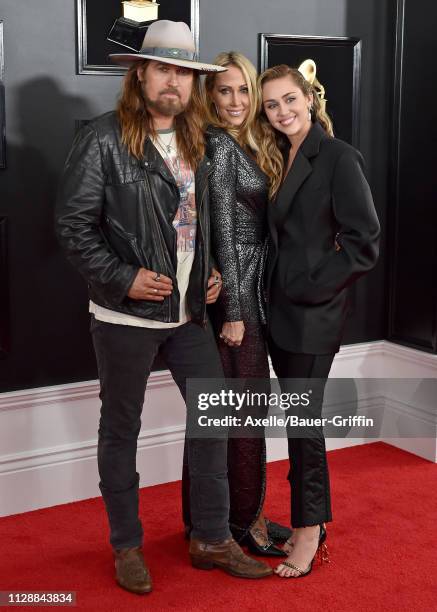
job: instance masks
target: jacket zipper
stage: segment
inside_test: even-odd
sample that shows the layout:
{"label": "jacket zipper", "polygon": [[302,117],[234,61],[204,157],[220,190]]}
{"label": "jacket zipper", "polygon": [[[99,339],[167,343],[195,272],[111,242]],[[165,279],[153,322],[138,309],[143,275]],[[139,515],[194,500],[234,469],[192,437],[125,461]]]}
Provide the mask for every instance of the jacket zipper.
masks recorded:
{"label": "jacket zipper", "polygon": [[[199,224],[202,234],[202,241],[200,244],[202,266],[203,264],[202,277],[203,280],[202,285],[202,311],[201,316],[202,322],[201,324],[204,329],[207,327],[206,308],[206,288],[208,280],[208,262],[206,262],[206,255],[204,247],[205,240],[204,236],[205,236],[204,228],[202,228],[201,216],[199,213]],[[210,166],[210,162],[207,162],[208,168],[206,173],[205,184],[199,203],[203,201],[208,188],[208,177],[211,170]]]}
{"label": "jacket zipper", "polygon": [[136,237],[132,236],[131,238],[128,234],[118,227],[116,223],[109,217],[105,215],[105,219],[107,223],[113,230],[117,234],[131,245],[132,249],[137,257],[139,265],[142,265],[142,259],[143,259],[139,250]]}
{"label": "jacket zipper", "polygon": [[[146,201],[147,203],[147,195],[149,196],[151,204],[153,204],[153,200],[151,191],[148,179],[147,173],[141,164],[142,171],[144,178],[142,182],[144,192],[145,190]],[[162,259],[161,259],[163,270],[165,270],[165,260],[164,251],[160,240],[158,240],[160,252]],[[171,296],[169,296],[168,303],[167,322],[171,322]],[[146,184],[147,186],[147,193],[146,190]]]}

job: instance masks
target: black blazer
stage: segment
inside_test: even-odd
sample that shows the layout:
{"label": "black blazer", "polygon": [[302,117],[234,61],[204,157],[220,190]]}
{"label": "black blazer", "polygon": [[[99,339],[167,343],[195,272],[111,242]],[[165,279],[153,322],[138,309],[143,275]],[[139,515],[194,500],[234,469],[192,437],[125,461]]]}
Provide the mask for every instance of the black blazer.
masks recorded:
{"label": "black blazer", "polygon": [[359,277],[374,267],[378,257],[380,228],[369,186],[363,172],[363,158],[359,152],[343,141],[329,137],[319,124],[315,123],[300,147],[291,168],[274,201],[269,206],[268,218],[271,238],[266,270],[266,292],[268,303],[268,323],[270,336],[278,346],[291,352],[314,354],[326,354],[338,351],[347,313],[347,287]]}

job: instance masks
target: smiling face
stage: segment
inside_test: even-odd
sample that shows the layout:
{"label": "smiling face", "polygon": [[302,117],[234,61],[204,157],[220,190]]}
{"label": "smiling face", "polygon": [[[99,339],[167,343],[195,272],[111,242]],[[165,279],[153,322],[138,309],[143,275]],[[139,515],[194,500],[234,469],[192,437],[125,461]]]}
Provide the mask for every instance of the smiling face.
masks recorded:
{"label": "smiling face", "polygon": [[231,126],[237,127],[241,126],[250,113],[250,97],[247,83],[241,70],[237,67],[233,65],[229,65],[227,71],[219,73],[215,75],[213,88],[210,93],[219,117],[222,122]]}
{"label": "smiling face", "polygon": [[312,124],[309,113],[313,100],[312,94],[307,96],[303,92],[296,84],[290,75],[274,79],[265,82],[262,87],[262,92],[263,106],[266,116],[273,127],[288,137],[290,141],[304,139]]}
{"label": "smiling face", "polygon": [[151,60],[145,65],[138,67],[137,72],[138,79],[141,83],[145,103],[152,116],[157,117],[171,117],[180,114],[187,106],[190,100],[193,83],[193,70],[183,67]]}

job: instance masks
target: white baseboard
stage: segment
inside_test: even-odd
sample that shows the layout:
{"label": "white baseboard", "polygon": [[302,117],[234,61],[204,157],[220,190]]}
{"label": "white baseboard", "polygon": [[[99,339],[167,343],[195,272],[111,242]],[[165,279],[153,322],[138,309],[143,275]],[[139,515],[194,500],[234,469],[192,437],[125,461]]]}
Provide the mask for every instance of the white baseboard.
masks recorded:
{"label": "white baseboard", "polygon": [[[96,435],[100,408],[98,381],[89,381],[80,383],[0,394],[0,516],[12,514],[93,497],[99,495],[96,457],[97,445]],[[169,372],[155,372],[149,379],[138,446],[137,467],[141,475],[141,487],[180,479],[184,436],[185,407]],[[437,356],[392,344],[385,341],[343,346],[334,361],[331,376],[338,378],[437,378]],[[399,431],[399,437],[381,438],[389,443],[432,461],[437,461],[436,438],[420,437],[424,424],[436,424],[434,397],[406,398],[392,393],[387,397],[377,398],[378,408],[383,416],[387,432]],[[268,460],[272,461],[287,458],[287,446],[285,437],[267,440]],[[376,441],[363,438],[328,438],[327,443],[328,450]],[[401,435],[403,430],[418,433],[416,438],[407,438]],[[364,412],[373,405],[364,399],[359,408]],[[324,408],[335,412],[335,402]]]}

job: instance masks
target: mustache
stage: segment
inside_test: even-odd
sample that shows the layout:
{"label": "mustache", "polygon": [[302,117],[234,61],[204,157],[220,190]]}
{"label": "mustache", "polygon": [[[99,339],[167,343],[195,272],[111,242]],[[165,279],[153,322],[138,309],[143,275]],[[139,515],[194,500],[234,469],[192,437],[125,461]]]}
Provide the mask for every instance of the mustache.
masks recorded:
{"label": "mustache", "polygon": [[160,95],[167,94],[173,94],[178,96],[179,98],[180,96],[180,95],[177,89],[172,88],[168,88],[166,89],[161,91],[160,94]]}

